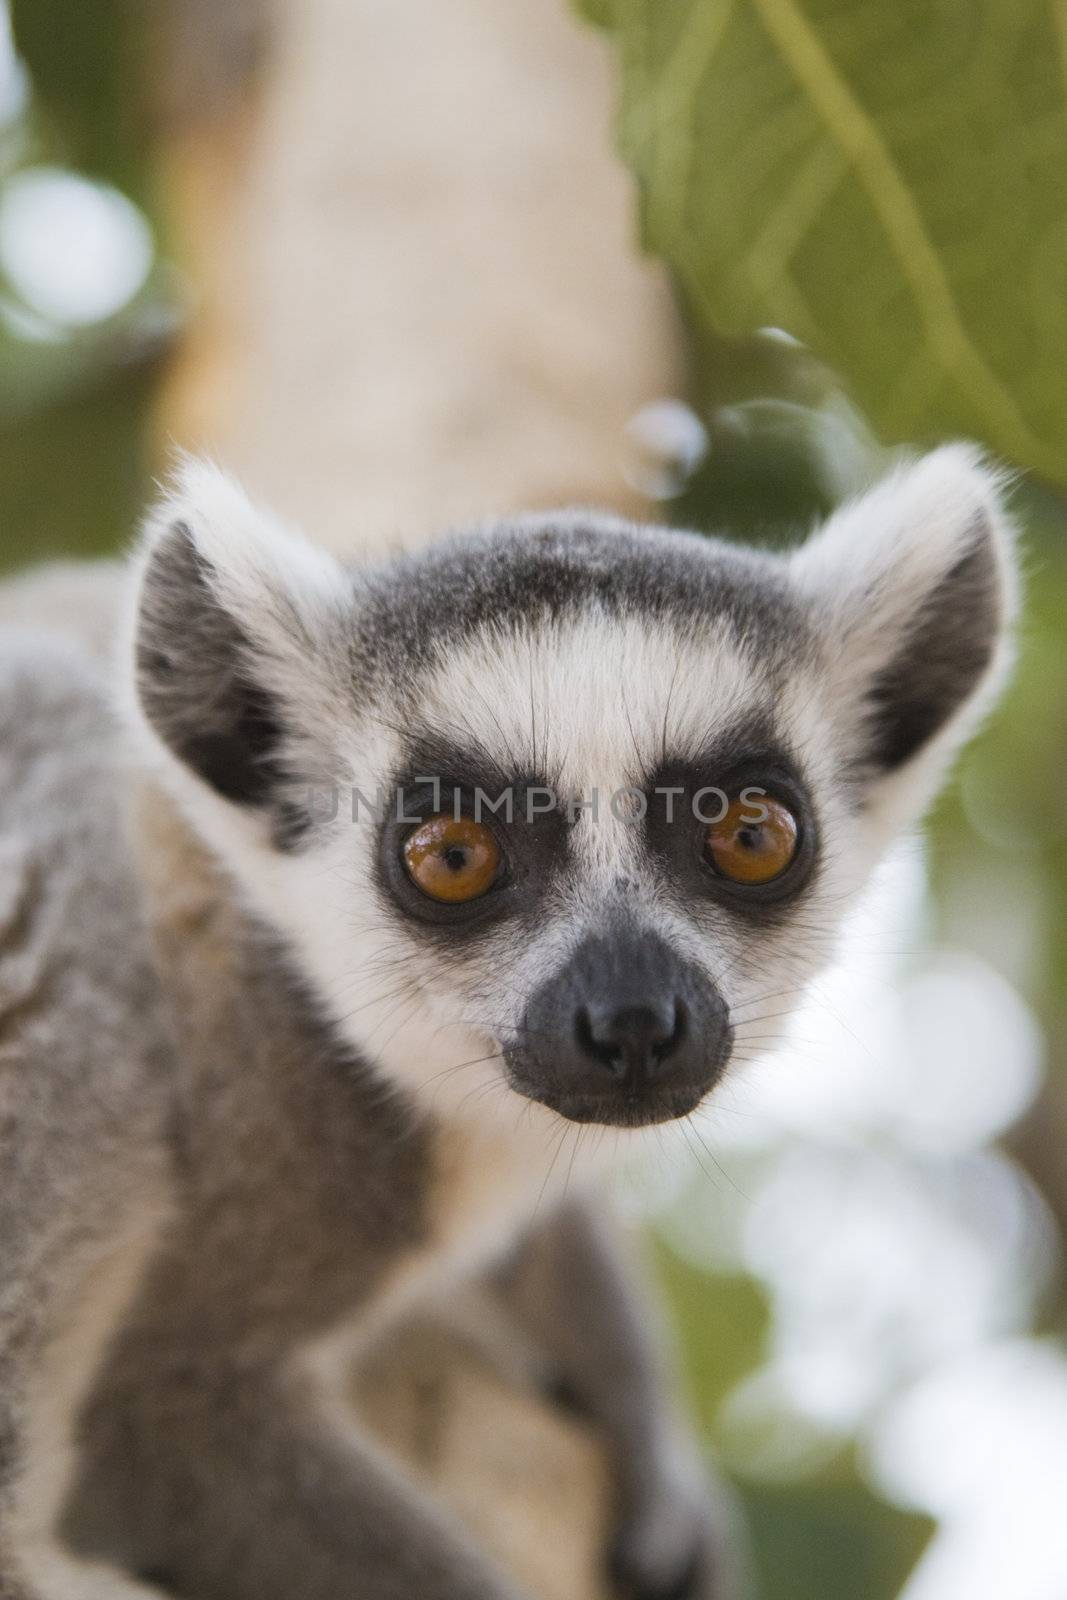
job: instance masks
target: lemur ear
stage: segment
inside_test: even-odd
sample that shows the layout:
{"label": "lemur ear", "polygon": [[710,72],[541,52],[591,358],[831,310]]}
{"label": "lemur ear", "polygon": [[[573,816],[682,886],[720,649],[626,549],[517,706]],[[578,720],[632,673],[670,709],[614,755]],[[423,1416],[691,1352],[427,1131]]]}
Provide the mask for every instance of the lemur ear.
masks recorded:
{"label": "lemur ear", "polygon": [[181,468],[173,489],[149,518],[144,538],[134,624],[134,677],[141,712],[158,738],[183,764],[224,798],[245,806],[269,806],[290,771],[286,759],[303,730],[302,706],[329,704],[338,687],[328,680],[329,636],[349,584],[334,558],[281,527],[253,505],[235,483],[210,464],[191,460]]}
{"label": "lemur ear", "polygon": [[931,769],[943,767],[988,706],[1011,661],[1010,628],[1017,602],[1017,569],[1012,534],[1001,503],[1002,475],[984,464],[977,449],[951,444],[895,471],[870,492],[842,508],[791,560],[794,578],[814,610],[838,715],[848,719],[849,741],[858,752],[857,767],[868,779],[902,772],[922,756]]}

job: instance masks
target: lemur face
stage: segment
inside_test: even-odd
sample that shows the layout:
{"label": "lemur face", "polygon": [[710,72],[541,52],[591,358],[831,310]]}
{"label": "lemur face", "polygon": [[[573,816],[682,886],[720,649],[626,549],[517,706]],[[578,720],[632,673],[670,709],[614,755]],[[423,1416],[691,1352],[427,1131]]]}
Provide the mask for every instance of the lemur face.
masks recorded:
{"label": "lemur face", "polygon": [[352,572],[270,523],[212,468],[190,467],[147,538],[134,637],[139,714],[195,824],[222,856],[259,913],[284,935],[343,1033],[386,1074],[434,1103],[511,1112],[532,1101],[569,1120],[635,1127],[691,1114],[732,1063],[769,1043],[807,982],[830,955],[843,917],[894,834],[915,820],[1003,675],[1014,592],[1012,557],[992,476],[968,449],[952,446],[894,474],[787,557],[761,555],[717,541],[579,512],[540,516],[485,529],[369,571]]}
{"label": "lemur face", "polygon": [[[500,1069],[513,1090],[573,1120],[635,1126],[692,1112],[727,1065],[746,1008],[818,962],[818,940],[789,933],[795,918],[827,921],[820,904],[822,812],[835,813],[835,799],[783,702],[790,650],[801,656],[811,641],[783,584],[732,551],[716,560],[698,540],[575,521],[564,529],[549,520],[453,547],[411,566],[407,605],[427,651],[385,713],[399,737],[385,773],[390,804],[372,873],[385,926],[442,1017],[463,1015],[501,1051]],[[397,615],[383,624],[389,635],[404,624]]]}

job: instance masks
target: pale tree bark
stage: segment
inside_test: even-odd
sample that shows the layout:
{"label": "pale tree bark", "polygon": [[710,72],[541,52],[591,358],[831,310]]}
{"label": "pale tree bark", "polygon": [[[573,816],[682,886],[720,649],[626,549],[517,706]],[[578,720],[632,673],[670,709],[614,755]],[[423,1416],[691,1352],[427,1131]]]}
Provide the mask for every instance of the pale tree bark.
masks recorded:
{"label": "pale tree bark", "polygon": [[[264,11],[251,0],[172,0],[169,40],[167,159],[177,232],[199,308],[163,398],[160,440],[213,451],[260,495],[338,551],[376,551],[494,511],[585,501],[644,511],[623,473],[625,423],[641,405],[677,389],[675,331],[668,289],[657,268],[637,257],[629,182],[611,148],[612,88],[604,45],[558,0],[303,0],[270,13],[273,34],[264,56]],[[599,1447],[584,1426],[549,1406],[479,1339],[425,1324],[392,1341],[361,1378],[357,1397],[375,1427],[542,1600],[600,1600],[608,1489]]]}
{"label": "pale tree bark", "polygon": [[[175,188],[201,310],[163,411],[165,426],[182,444],[213,447],[286,512],[336,548],[421,536],[455,520],[517,507],[591,501],[640,510],[621,470],[625,423],[639,406],[677,385],[673,314],[664,278],[636,249],[633,199],[626,173],[612,150],[612,85],[605,45],[561,0],[303,0],[278,9],[277,36],[253,102],[212,102],[211,115],[177,126],[171,147]],[[196,4],[197,37],[216,60],[220,48]]]}

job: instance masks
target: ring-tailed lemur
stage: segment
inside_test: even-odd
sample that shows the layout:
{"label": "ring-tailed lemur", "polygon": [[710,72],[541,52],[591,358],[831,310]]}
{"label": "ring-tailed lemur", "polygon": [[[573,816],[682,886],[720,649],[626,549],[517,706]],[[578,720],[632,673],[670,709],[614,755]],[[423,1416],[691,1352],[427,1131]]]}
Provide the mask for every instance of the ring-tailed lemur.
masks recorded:
{"label": "ring-tailed lemur", "polygon": [[893,836],[916,819],[1005,673],[1016,571],[995,477],[969,448],[952,446],[895,472],[790,555],[774,556],[583,512],[521,518],[358,572],[280,529],[214,468],[192,465],[152,519],[137,562],[121,715],[90,655],[61,640],[9,628],[0,647],[0,1596],[20,1600],[172,1593],[212,1600],[503,1600],[515,1592],[432,1503],[325,1399],[327,1359],[462,1274],[489,1269],[611,1445],[617,1503],[616,1573],[625,1592],[664,1598],[716,1594],[713,1527],[690,1446],[665,1401],[641,1316],[584,1190],[598,1151],[699,1106],[749,1035],[760,1037],[830,954],[839,923]]}

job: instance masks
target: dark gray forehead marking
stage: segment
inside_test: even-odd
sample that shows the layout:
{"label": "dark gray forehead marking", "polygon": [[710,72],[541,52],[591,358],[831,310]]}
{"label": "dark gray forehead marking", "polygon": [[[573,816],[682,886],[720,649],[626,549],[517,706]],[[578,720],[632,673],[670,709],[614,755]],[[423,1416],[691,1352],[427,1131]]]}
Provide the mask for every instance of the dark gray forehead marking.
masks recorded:
{"label": "dark gray forehead marking", "polygon": [[590,609],[685,626],[714,618],[726,621],[740,642],[757,646],[768,670],[806,643],[811,630],[777,558],[705,536],[631,524],[593,512],[564,512],[498,526],[465,536],[452,537],[370,574],[357,647],[368,664],[385,660],[393,673],[419,668],[444,647],[490,625],[514,631],[543,620],[565,618]]}

